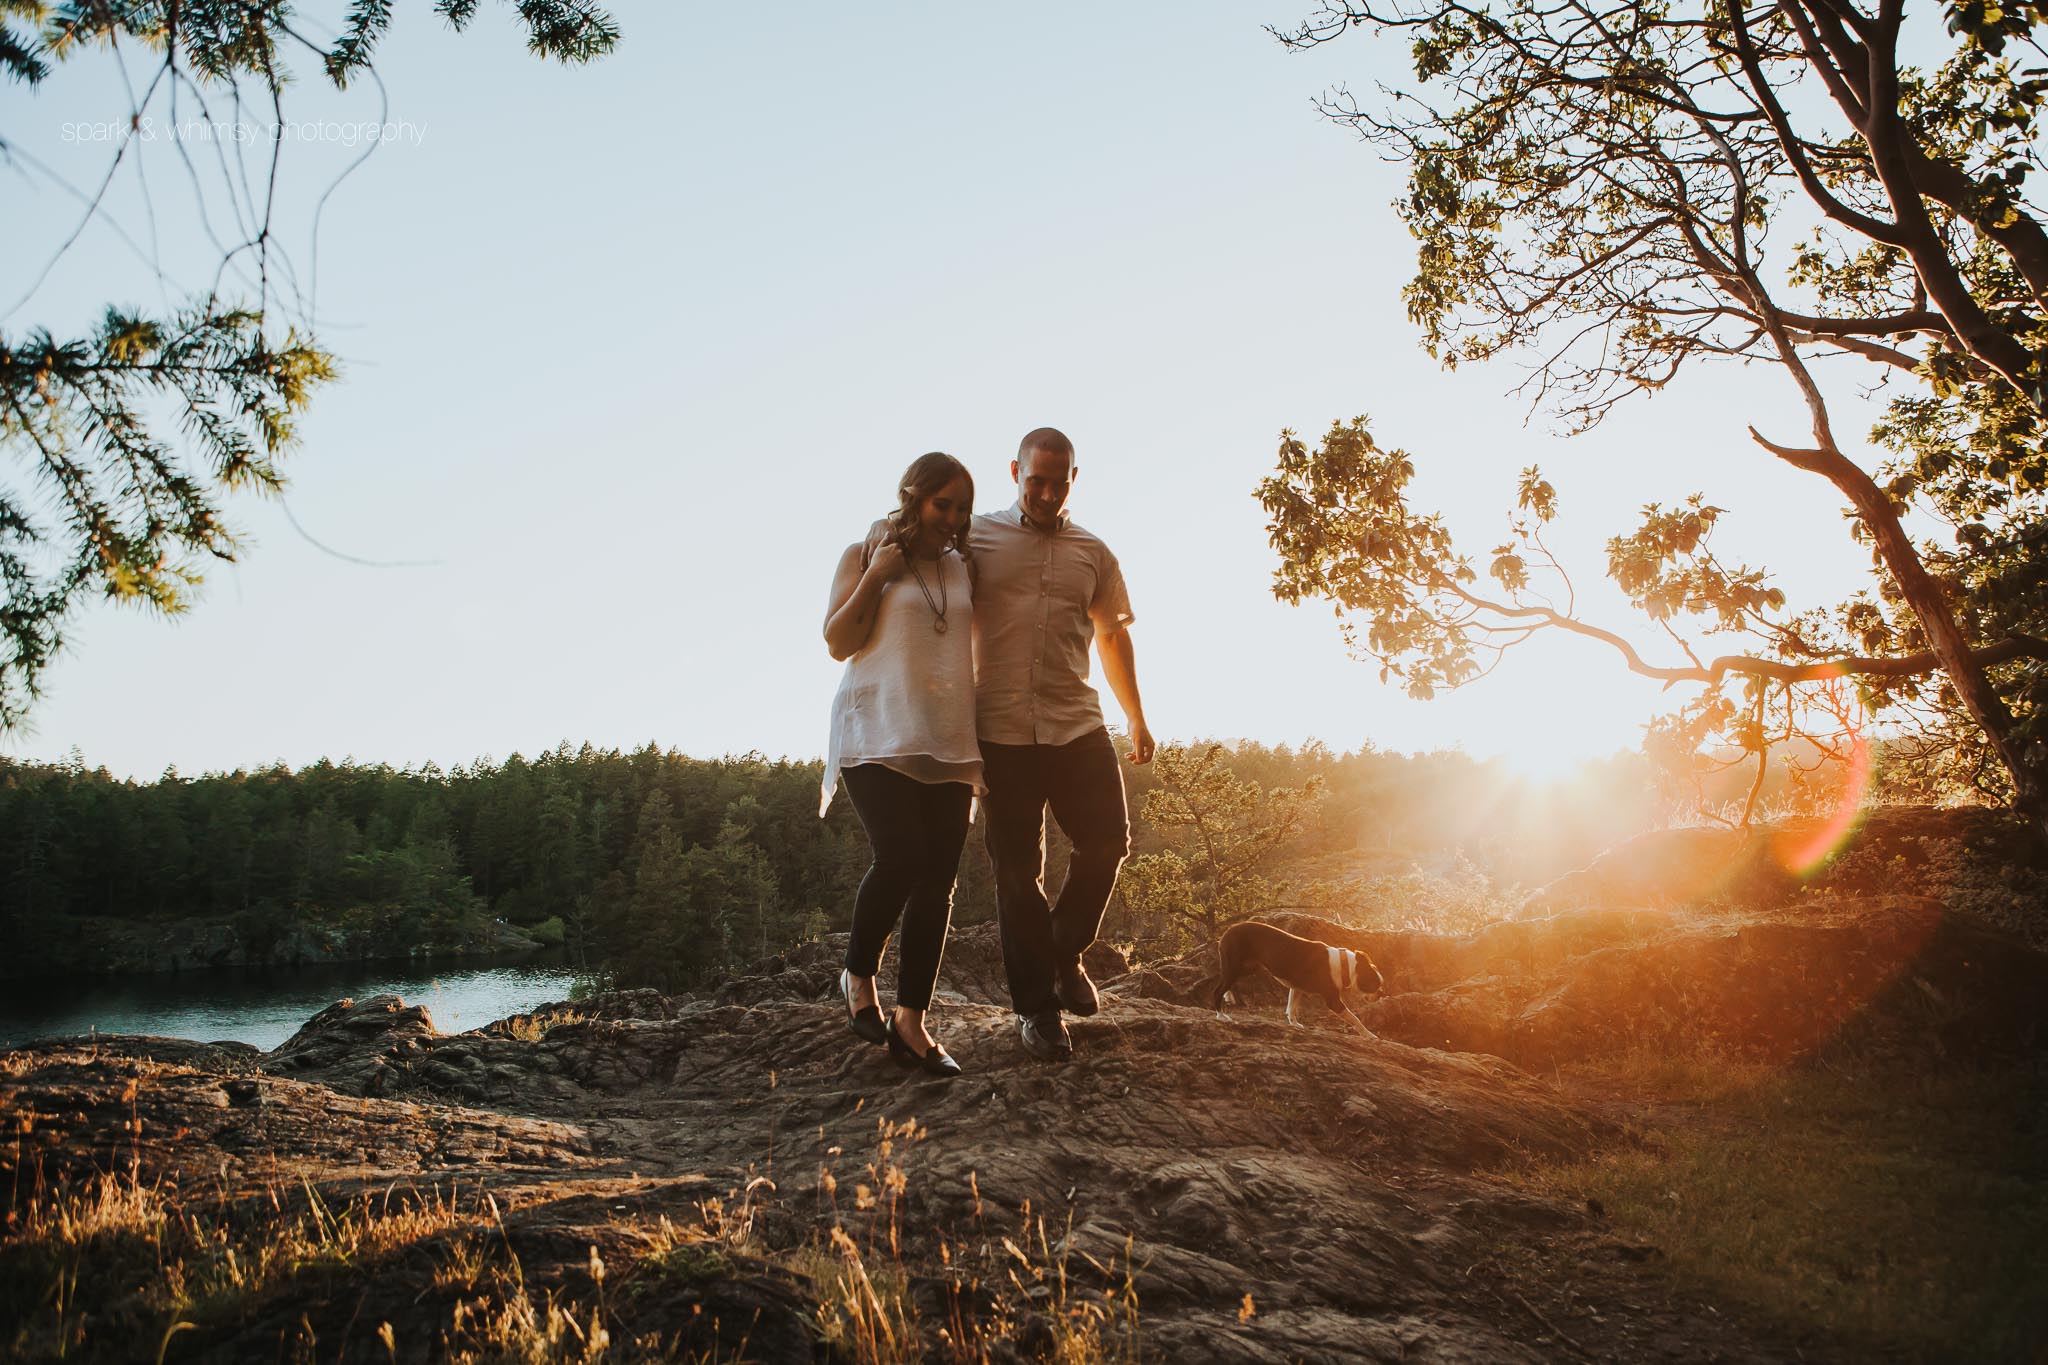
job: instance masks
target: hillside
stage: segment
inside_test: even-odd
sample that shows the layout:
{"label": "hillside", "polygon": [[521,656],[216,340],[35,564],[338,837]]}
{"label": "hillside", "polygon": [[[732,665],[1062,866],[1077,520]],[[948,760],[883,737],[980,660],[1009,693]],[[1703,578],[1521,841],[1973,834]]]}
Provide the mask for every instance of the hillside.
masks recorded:
{"label": "hillside", "polygon": [[1199,959],[1130,971],[1105,947],[1091,965],[1109,990],[1103,1015],[1076,1024],[1077,1058],[1055,1069],[1025,1059],[999,1004],[997,947],[989,925],[956,933],[942,979],[940,1030],[968,1073],[956,1083],[909,1080],[845,1032],[832,995],[838,943],[812,943],[700,994],[614,993],[451,1036],[394,996],[335,1004],[274,1052],[157,1038],[43,1042],[0,1065],[0,1107],[17,1125],[0,1281],[6,1349],[18,1359],[169,1359],[1141,1359],[1234,1361],[1866,1359],[1868,1342],[1717,1295],[1668,1265],[1667,1248],[1571,1184],[1541,1177],[1657,1148],[1684,1117],[1569,1072],[1585,1059],[1682,1046],[1790,1071],[1872,1056],[1912,1069],[2037,1058],[2048,1020],[2048,957],[1926,898],[1836,898],[1829,908],[1579,909],[1458,939],[1290,921],[1369,950],[1387,974],[1386,992],[1361,1011],[1379,1038],[1330,1027],[1318,1009],[1302,1032],[1254,1001],[1227,1022],[1186,1002]]}

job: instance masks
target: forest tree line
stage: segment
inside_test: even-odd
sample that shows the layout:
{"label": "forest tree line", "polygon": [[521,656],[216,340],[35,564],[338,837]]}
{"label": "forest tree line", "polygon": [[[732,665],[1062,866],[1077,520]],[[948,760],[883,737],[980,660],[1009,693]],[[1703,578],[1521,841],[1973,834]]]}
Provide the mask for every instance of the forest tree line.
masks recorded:
{"label": "forest tree line", "polygon": [[[821,764],[751,754],[703,760],[650,744],[632,752],[563,745],[542,753],[443,769],[329,761],[136,782],[84,764],[0,760],[0,930],[13,950],[10,972],[36,971],[45,951],[88,918],[147,926],[199,921],[230,924],[242,943],[279,943],[298,926],[357,926],[384,957],[478,946],[500,919],[621,983],[694,986],[809,937],[845,927],[869,850],[844,794],[821,821],[817,812]],[[1257,845],[1259,879],[1238,881],[1232,915],[1259,907],[1243,897],[1284,898],[1296,884],[1384,887],[1398,875],[1461,876],[1499,892],[1540,883],[1668,816],[1643,759],[1624,755],[1583,769],[1569,798],[1459,753],[1404,754],[1241,743],[1219,747],[1212,765],[1236,785],[1241,808],[1216,817],[1253,825],[1290,794],[1285,837]],[[1150,813],[1181,808],[1152,800],[1169,765],[1124,768],[1133,820],[1133,855],[1156,875],[1128,878],[1138,897],[1113,903],[1106,934],[1166,948],[1184,946],[1193,917],[1159,911],[1163,866],[1172,896],[1201,898],[1205,884],[1171,856],[1188,831]],[[994,916],[992,884],[978,832],[963,859],[954,921],[969,924]],[[1065,853],[1054,829],[1048,880],[1056,886]]]}

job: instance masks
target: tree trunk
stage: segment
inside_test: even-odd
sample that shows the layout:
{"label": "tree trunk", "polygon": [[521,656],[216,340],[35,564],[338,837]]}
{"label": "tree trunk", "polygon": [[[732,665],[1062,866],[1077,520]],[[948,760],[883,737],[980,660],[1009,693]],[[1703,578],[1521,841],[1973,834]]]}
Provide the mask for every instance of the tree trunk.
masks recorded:
{"label": "tree trunk", "polygon": [[1925,568],[1886,495],[1859,465],[1834,452],[1820,469],[1849,498],[1876,538],[1879,552],[1968,714],[1983,730],[2013,782],[2016,809],[2048,835],[2048,759],[2039,743],[2029,744],[2013,736],[2014,717],[1990,683],[1986,671],[1974,658],[1941,588]]}

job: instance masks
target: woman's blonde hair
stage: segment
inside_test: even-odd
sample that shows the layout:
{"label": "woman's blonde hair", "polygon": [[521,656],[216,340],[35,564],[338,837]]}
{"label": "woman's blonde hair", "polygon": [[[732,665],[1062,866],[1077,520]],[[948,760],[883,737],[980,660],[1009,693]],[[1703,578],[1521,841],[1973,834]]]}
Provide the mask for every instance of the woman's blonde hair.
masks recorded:
{"label": "woman's blonde hair", "polygon": [[[919,509],[923,501],[945,489],[957,479],[966,480],[968,495],[968,511],[972,511],[974,488],[972,475],[961,462],[949,454],[934,451],[921,456],[910,465],[899,482],[899,507],[889,517],[891,540],[906,548],[919,529]],[[952,547],[964,558],[969,555],[968,542],[972,516],[954,538]]]}

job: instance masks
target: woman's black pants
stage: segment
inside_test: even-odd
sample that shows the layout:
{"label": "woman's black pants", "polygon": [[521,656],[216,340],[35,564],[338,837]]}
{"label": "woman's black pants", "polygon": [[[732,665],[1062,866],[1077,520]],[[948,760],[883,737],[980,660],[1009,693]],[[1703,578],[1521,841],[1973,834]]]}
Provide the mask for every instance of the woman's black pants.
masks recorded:
{"label": "woman's black pants", "polygon": [[868,763],[844,768],[842,776],[875,855],[858,889],[845,966],[856,976],[875,976],[890,933],[902,919],[896,1003],[908,1009],[928,1010],[942,959],[957,871],[969,824],[973,788],[964,782],[923,783],[879,764]]}

